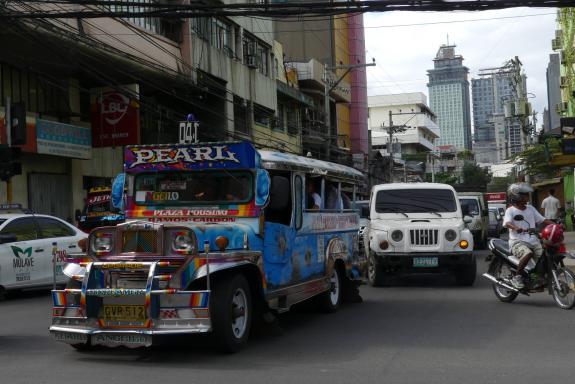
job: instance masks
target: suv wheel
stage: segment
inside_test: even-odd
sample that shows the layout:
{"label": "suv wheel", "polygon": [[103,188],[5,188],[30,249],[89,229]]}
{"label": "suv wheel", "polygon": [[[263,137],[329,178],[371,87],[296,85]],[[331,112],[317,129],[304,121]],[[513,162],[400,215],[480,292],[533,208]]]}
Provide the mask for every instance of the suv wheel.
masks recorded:
{"label": "suv wheel", "polygon": [[372,252],[370,252],[368,258],[368,280],[370,285],[376,287],[383,286],[384,282],[384,273],[382,269],[378,267],[374,256]]}

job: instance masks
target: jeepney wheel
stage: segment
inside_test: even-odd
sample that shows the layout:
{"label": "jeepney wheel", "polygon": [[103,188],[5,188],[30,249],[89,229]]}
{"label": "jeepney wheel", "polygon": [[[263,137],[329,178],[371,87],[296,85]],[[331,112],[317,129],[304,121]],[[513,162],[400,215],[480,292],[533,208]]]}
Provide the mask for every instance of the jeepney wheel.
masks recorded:
{"label": "jeepney wheel", "polygon": [[341,303],[342,297],[342,274],[335,265],[329,279],[330,285],[330,289],[320,294],[317,298],[320,309],[324,312],[328,313],[332,313],[338,310]]}
{"label": "jeepney wheel", "polygon": [[232,276],[227,276],[219,279],[215,282],[210,302],[211,306],[213,330],[217,345],[220,350],[224,352],[231,353],[235,352],[242,348],[248,339],[250,331],[252,318],[252,299],[249,285],[245,277],[241,274],[237,274]]}

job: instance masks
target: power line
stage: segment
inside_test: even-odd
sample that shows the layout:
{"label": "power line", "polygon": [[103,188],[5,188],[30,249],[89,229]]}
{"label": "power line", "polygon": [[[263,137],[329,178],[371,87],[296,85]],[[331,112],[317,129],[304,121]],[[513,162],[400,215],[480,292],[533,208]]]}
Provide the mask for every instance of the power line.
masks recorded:
{"label": "power line", "polygon": [[[166,4],[143,2],[135,2],[95,0],[53,0],[49,1],[41,0],[20,0],[15,3],[8,3],[4,11],[0,14],[0,18],[94,18],[117,17],[152,17],[175,18],[192,18],[210,16],[249,16],[306,18],[312,16],[319,16],[324,17],[345,14],[372,12],[407,11],[480,11],[521,7],[544,8],[562,8],[575,6],[575,0],[454,0],[447,2],[443,0],[420,0],[416,2],[409,0],[374,0],[368,1],[314,2],[297,3],[290,2],[278,3],[192,4]],[[21,12],[16,4],[25,4],[23,3],[80,5],[89,6],[106,6],[115,5],[126,9],[115,10],[95,9],[87,7],[80,10],[55,10],[43,9],[33,13]]]}

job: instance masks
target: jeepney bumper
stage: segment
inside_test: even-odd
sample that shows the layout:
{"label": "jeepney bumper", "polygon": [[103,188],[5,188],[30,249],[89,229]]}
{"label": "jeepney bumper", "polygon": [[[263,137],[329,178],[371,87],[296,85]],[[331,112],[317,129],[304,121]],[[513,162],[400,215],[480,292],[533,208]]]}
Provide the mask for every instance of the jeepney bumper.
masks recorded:
{"label": "jeepney bumper", "polygon": [[[147,347],[152,345],[154,336],[169,335],[196,334],[210,332],[212,327],[209,311],[209,291],[178,291],[174,290],[152,291],[143,296],[137,295],[138,290],[118,290],[109,294],[106,290],[89,290],[83,293],[80,289],[52,290],[54,304],[50,332],[54,340],[73,345],[88,344],[93,345],[137,347]],[[138,318],[127,318],[109,317],[120,311],[135,307],[142,310],[145,315]],[[133,310],[129,309],[130,315],[138,315]],[[131,297],[120,293],[135,293]],[[115,297],[112,293],[120,294]]]}
{"label": "jeepney bumper", "polygon": [[425,252],[411,253],[375,253],[375,261],[377,266],[388,272],[397,272],[404,271],[430,273],[438,273],[457,270],[470,265],[475,262],[472,252],[445,252],[443,253]]}

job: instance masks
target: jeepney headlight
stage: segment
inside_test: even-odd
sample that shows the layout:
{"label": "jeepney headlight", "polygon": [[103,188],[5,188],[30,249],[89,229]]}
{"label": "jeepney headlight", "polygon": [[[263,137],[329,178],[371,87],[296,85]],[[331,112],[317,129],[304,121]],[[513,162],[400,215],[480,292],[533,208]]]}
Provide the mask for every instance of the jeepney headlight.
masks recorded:
{"label": "jeepney headlight", "polygon": [[172,227],[167,230],[164,237],[167,241],[165,251],[166,249],[166,254],[189,255],[197,253],[197,241],[194,233],[190,229],[181,227],[177,228]]}
{"label": "jeepney headlight", "polygon": [[107,232],[97,232],[92,235],[90,243],[92,243],[90,247],[92,252],[93,252],[97,255],[106,254],[111,252],[113,248],[113,233]]}
{"label": "jeepney headlight", "polygon": [[176,232],[174,235],[172,248],[176,253],[180,253],[189,254],[192,249],[193,249],[194,245],[191,237],[188,232]]}

